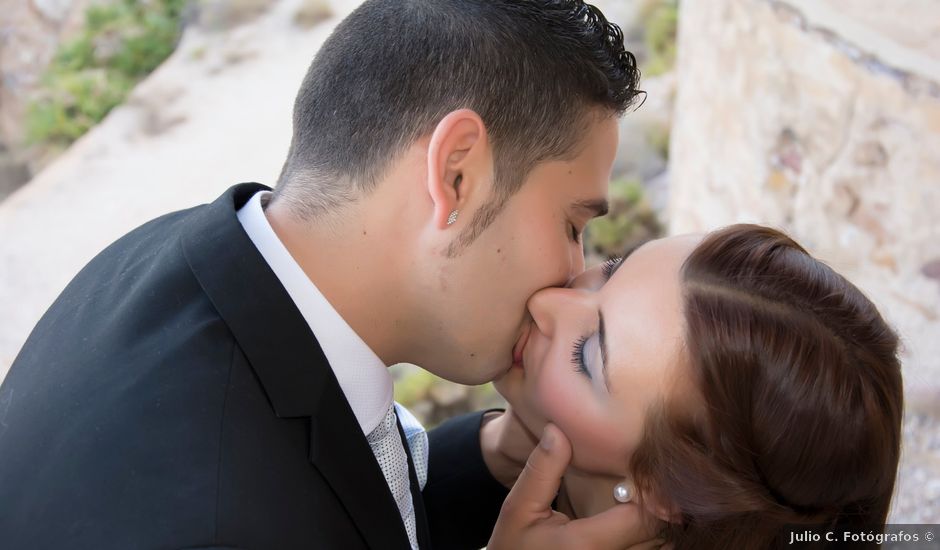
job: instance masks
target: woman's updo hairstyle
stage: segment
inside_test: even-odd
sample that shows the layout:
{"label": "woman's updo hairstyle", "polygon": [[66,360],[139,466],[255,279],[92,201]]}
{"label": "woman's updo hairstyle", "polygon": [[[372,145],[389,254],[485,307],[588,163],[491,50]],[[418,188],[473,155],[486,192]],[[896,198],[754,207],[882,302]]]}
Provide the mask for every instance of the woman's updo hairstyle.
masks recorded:
{"label": "woman's updo hairstyle", "polygon": [[645,435],[630,465],[639,490],[668,506],[673,516],[664,534],[678,549],[739,549],[784,547],[790,538],[782,530],[791,524],[824,524],[839,528],[884,526],[894,488],[900,448],[903,395],[897,336],[861,291],[781,232],[754,225],[735,225],[709,234],[685,261],[681,274],[687,351],[693,380],[703,406],[696,415],[685,404],[665,402],[650,410]]}

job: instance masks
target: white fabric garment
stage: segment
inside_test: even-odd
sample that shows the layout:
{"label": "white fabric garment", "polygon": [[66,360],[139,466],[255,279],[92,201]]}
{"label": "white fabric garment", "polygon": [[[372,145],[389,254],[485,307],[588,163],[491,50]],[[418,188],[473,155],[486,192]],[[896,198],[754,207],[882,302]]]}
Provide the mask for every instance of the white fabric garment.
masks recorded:
{"label": "white fabric garment", "polygon": [[283,286],[315,335],[364,434],[369,434],[384,418],[393,400],[393,382],[387,367],[344,320],[303,271],[277,236],[267,219],[262,207],[273,193],[262,191],[255,194],[238,212],[238,218],[249,237]]}
{"label": "white fabric garment", "polygon": [[426,431],[411,413],[393,401],[393,382],[387,367],[345,321],[303,271],[277,236],[266,217],[263,208],[273,193],[262,191],[255,194],[237,213],[237,217],[250,239],[274,273],[312,330],[380,466],[401,513],[412,547],[417,549],[414,508],[410,492],[407,457],[394,419],[400,418],[412,455],[420,488],[424,488],[427,479],[428,445]]}

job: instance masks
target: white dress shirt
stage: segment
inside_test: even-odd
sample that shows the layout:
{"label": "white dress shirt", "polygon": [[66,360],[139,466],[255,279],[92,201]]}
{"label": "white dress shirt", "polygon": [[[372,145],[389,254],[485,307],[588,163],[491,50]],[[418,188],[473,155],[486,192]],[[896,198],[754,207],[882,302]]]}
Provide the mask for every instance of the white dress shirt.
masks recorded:
{"label": "white dress shirt", "polygon": [[[238,211],[237,216],[248,236],[285,289],[315,335],[364,434],[370,434],[383,419],[393,400],[393,382],[387,367],[345,321],[303,271],[277,236],[264,214],[263,206],[273,194],[269,191],[259,191]],[[411,451],[419,486],[423,491],[427,480],[428,446],[427,434],[421,424],[407,409],[396,403],[395,409]]]}
{"label": "white dress shirt", "polygon": [[[357,419],[364,435],[371,433],[383,419],[393,401],[393,381],[387,367],[345,321],[303,271],[277,236],[266,217],[263,208],[272,195],[270,191],[257,192],[238,212],[237,216],[248,236],[279,280],[315,335],[353,412]],[[418,421],[407,409],[396,403],[395,408],[411,451],[420,488],[426,485],[428,449],[426,433]]]}
{"label": "white dress shirt", "polygon": [[264,214],[262,201],[267,202],[272,194],[270,191],[262,191],[255,194],[237,213],[237,217],[251,240],[279,280],[310,327],[327,359],[343,392],[365,435],[373,431],[384,418],[393,401],[393,381],[387,367],[381,360],[344,320],[303,271],[277,236]]}

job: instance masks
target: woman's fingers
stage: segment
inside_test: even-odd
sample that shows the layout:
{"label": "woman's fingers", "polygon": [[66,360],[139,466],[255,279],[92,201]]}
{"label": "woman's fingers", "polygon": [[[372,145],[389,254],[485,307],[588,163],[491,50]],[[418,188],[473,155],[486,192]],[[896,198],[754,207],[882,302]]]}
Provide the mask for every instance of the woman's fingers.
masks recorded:
{"label": "woman's fingers", "polygon": [[567,517],[552,510],[551,506],[557,493],[562,476],[570,461],[571,449],[567,439],[554,425],[547,425],[539,443],[532,452],[520,476],[504,502],[491,538],[487,546],[488,550],[511,550],[564,548],[551,542],[558,540],[554,532],[567,522]]}
{"label": "woman's fingers", "polygon": [[633,545],[626,548],[626,550],[672,550],[672,546],[666,544],[665,540],[661,539],[653,539],[642,543]]}
{"label": "woman's fingers", "polygon": [[619,504],[597,515],[569,522],[563,527],[566,540],[581,541],[584,548],[644,550],[661,546],[664,541],[657,539],[657,530],[655,525],[651,524],[643,513],[641,507],[635,503]]}
{"label": "woman's fingers", "polygon": [[570,444],[562,432],[552,424],[547,424],[539,443],[533,450],[521,474],[505,501],[504,508],[508,505],[512,510],[529,517],[545,517],[550,516],[552,502],[556,498],[562,477],[571,459],[571,449]]}
{"label": "woman's fingers", "polygon": [[644,550],[657,547],[663,541],[655,541],[655,530],[645,520],[637,503],[618,505],[594,517],[571,521],[563,514],[553,511],[551,506],[557,494],[561,479],[571,459],[571,444],[558,428],[550,424],[545,429],[539,443],[532,452],[518,480],[506,499],[488,546],[489,550],[496,550],[609,549]]}

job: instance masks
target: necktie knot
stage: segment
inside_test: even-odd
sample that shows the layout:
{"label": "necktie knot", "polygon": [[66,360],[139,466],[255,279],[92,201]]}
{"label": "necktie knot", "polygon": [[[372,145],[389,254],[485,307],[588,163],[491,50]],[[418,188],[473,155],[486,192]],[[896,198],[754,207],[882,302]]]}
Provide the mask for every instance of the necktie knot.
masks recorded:
{"label": "necktie knot", "polygon": [[367,435],[367,440],[372,447],[375,444],[380,444],[392,431],[397,429],[396,424],[397,418],[394,406],[390,407],[385,416],[372,432]]}

